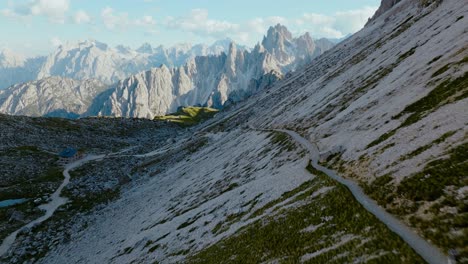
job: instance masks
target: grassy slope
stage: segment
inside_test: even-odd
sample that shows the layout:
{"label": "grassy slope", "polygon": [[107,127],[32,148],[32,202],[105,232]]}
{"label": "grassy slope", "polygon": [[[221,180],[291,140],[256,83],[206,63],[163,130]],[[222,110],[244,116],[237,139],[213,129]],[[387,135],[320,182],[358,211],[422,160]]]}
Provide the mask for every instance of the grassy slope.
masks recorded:
{"label": "grassy slope", "polygon": [[179,124],[185,126],[190,126],[195,125],[203,121],[213,117],[218,111],[218,110],[212,108],[206,107],[184,107],[175,113],[169,115],[163,116],[159,116],[155,117],[155,120],[167,121]]}
{"label": "grassy slope", "polygon": [[[352,262],[358,259],[367,258],[369,263],[425,263],[422,259],[402,240],[371,214],[364,209],[353,197],[349,190],[309,165],[307,169],[317,177],[290,192],[285,193],[276,203],[287,201],[285,205],[293,205],[285,209],[280,207],[271,215],[264,215],[257,221],[240,230],[236,236],[228,237],[209,247],[189,257],[188,263],[257,263],[276,260],[280,263],[297,263],[307,254],[324,251],[308,259],[302,259],[309,263],[335,263]],[[319,190],[328,187],[329,191],[317,196],[313,194]],[[304,231],[307,227],[322,225],[313,231]],[[265,208],[261,208],[254,215],[263,214]],[[272,208],[272,203],[265,206]]]}

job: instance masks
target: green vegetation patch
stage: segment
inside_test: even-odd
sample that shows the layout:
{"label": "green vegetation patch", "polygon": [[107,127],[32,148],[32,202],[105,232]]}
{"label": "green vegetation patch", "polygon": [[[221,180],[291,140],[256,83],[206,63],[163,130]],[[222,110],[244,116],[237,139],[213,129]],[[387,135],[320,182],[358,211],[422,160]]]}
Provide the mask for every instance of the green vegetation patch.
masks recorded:
{"label": "green vegetation patch", "polygon": [[175,113],[164,116],[158,116],[153,119],[155,120],[172,122],[184,126],[192,126],[211,118],[217,113],[219,112],[219,110],[207,107],[183,107]]}
{"label": "green vegetation patch", "polygon": [[421,119],[427,114],[434,111],[443,106],[451,102],[455,95],[458,100],[465,99],[468,95],[468,73],[465,73],[464,75],[454,80],[447,80],[441,83],[424,97],[413,103],[409,105],[398,115],[394,118],[398,118],[406,114],[410,114],[410,116],[402,123],[401,127],[408,126],[415,123]]}
{"label": "green vegetation patch", "polygon": [[[468,250],[466,246],[468,242],[468,207],[465,200],[458,198],[457,192],[451,194],[450,189],[457,190],[468,185],[468,178],[466,173],[468,169],[468,143],[464,143],[447,152],[442,158],[429,162],[421,171],[405,178],[399,185],[395,186],[393,179],[390,175],[385,175],[376,179],[370,184],[363,184],[364,191],[390,212],[403,218],[408,216],[411,226],[418,228],[425,237],[446,251],[456,248],[460,258],[468,258]],[[428,215],[422,217],[418,216],[421,212],[421,206],[431,205],[429,209],[425,209],[423,213]],[[449,136],[450,132],[435,141],[439,142]],[[453,209],[444,211],[442,207],[448,207]],[[459,235],[454,236],[454,229]]]}
{"label": "green vegetation patch", "polygon": [[414,47],[409,50],[410,51],[403,53],[405,54],[400,55],[399,59],[398,57],[397,63],[399,63],[409,57],[413,55],[415,52],[417,48],[418,47]]}
{"label": "green vegetation patch", "polygon": [[57,129],[70,132],[71,131],[79,131],[81,130],[80,126],[73,121],[71,120],[60,118],[51,118],[37,117],[33,118],[32,117],[33,124],[43,127],[47,129]]}
{"label": "green vegetation patch", "polygon": [[465,73],[464,75],[454,80],[450,79],[445,81],[440,84],[425,96],[417,101],[409,105],[399,114],[393,117],[393,119],[397,119],[407,114],[410,114],[402,123],[399,127],[384,134],[377,139],[371,142],[367,147],[368,148],[375,146],[386,140],[394,135],[398,129],[409,126],[419,121],[428,114],[447,104],[464,99],[468,97],[468,73]]}
{"label": "green vegetation patch", "polygon": [[285,133],[280,132],[276,131],[272,131],[269,136],[271,143],[277,145],[281,146],[281,150],[290,152],[296,149],[295,141],[293,140],[291,140],[290,136]]}
{"label": "green vegetation patch", "polygon": [[[451,67],[464,64],[468,62],[468,57],[466,57],[461,60],[457,62],[449,63],[445,65],[432,74],[432,78],[436,77],[448,71]],[[438,60],[441,56],[434,58],[429,64],[433,62],[434,60]]]}
{"label": "green vegetation patch", "polygon": [[[364,256],[375,256],[374,263],[424,263],[422,259],[401,239],[359,204],[345,186],[340,185],[309,165],[308,169],[317,176],[313,180],[302,185],[296,189],[284,194],[282,200],[309,188],[326,187],[335,187],[327,192],[313,199],[304,195],[294,208],[277,210],[275,215],[266,216],[242,229],[235,235],[226,238],[211,246],[188,257],[186,262],[191,263],[258,263],[274,261],[281,263],[299,263],[302,259],[307,263],[350,263]],[[308,259],[303,259],[304,255],[323,250]]]}
{"label": "green vegetation patch", "polygon": [[448,138],[455,134],[457,132],[455,131],[450,131],[444,134],[439,138],[426,145],[422,146],[411,152],[401,157],[400,158],[399,160],[401,161],[409,159],[422,153],[429,149],[433,146],[439,144],[443,142]]}
{"label": "green vegetation patch", "polygon": [[468,185],[468,180],[467,176],[468,168],[468,142],[452,149],[449,153],[449,158],[445,159],[439,159],[428,163],[422,171],[403,180],[398,188],[398,193],[403,196],[415,201],[423,200],[430,201],[434,201],[443,195],[445,187],[452,185],[461,187]]}

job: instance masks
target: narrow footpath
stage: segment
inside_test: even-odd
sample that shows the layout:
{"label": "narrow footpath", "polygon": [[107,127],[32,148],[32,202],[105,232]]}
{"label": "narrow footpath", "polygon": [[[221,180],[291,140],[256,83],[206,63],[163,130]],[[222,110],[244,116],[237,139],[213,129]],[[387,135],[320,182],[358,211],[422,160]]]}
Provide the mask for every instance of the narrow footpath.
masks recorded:
{"label": "narrow footpath", "polygon": [[351,192],[357,201],[368,211],[374,215],[391,230],[397,234],[425,260],[431,264],[437,264],[452,263],[448,257],[439,249],[425,240],[399,220],[392,215],[388,213],[372,199],[365,195],[363,191],[354,181],[340,177],[334,171],[319,165],[318,163],[319,157],[319,151],[317,146],[293,131],[280,129],[275,131],[277,131],[285,133],[291,136],[294,140],[302,145],[309,153],[313,167],[323,172],[333,179],[346,186]]}
{"label": "narrow footpath", "polygon": [[61,193],[64,187],[69,184],[70,180],[70,176],[69,172],[74,169],[82,165],[87,162],[104,158],[106,155],[89,155],[74,162],[67,164],[63,172],[64,180],[57,190],[50,196],[51,200],[46,204],[40,205],[39,208],[45,211],[44,215],[22,227],[12,233],[7,237],[3,241],[0,247],[0,257],[7,253],[15,241],[18,233],[24,230],[29,229],[45,221],[51,217],[59,207],[65,204],[69,199],[60,196]]}
{"label": "narrow footpath", "polygon": [[156,150],[145,154],[129,155],[120,155],[126,152],[134,148],[135,147],[131,147],[118,152],[112,153],[105,155],[88,155],[81,159],[66,165],[63,172],[64,180],[57,190],[51,195],[51,201],[46,204],[40,205],[39,208],[45,211],[44,215],[22,227],[15,231],[5,238],[0,246],[0,257],[7,253],[15,241],[17,236],[19,232],[29,229],[45,221],[51,217],[59,207],[67,203],[68,199],[60,196],[61,193],[64,187],[68,185],[70,181],[70,176],[69,172],[74,169],[81,166],[86,163],[91,161],[109,158],[129,157],[144,158],[150,157],[164,153],[168,151],[167,149],[160,150]]}

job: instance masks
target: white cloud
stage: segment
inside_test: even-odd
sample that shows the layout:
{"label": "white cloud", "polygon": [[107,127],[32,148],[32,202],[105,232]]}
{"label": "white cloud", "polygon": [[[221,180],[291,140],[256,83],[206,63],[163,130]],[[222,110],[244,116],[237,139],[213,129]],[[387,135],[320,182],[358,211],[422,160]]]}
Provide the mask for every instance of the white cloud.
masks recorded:
{"label": "white cloud", "polygon": [[57,37],[52,37],[54,38],[51,38],[49,42],[50,42],[50,43],[53,47],[57,47],[61,45],[62,45],[62,41]]}
{"label": "white cloud", "polygon": [[70,0],[32,0],[26,3],[22,2],[13,4],[8,8],[1,10],[2,15],[9,17],[19,17],[40,16],[44,16],[48,18],[51,22],[58,23],[65,23],[65,13],[69,10],[70,4]]}
{"label": "white cloud", "polygon": [[314,13],[307,13],[295,20],[295,24],[303,29],[300,31],[307,31],[316,36],[332,38],[340,38],[357,31],[363,27],[367,21],[368,18],[372,16],[377,9],[377,7],[365,7],[361,9],[337,12],[332,15],[326,15]]}
{"label": "white cloud", "polygon": [[10,9],[7,8],[5,9],[0,10],[0,14],[6,17],[14,17],[17,15]]}
{"label": "white cloud", "polygon": [[339,30],[343,32],[355,32],[361,29],[372,15],[377,11],[377,7],[365,7],[360,9],[341,12],[337,12],[336,15],[335,27]]}
{"label": "white cloud", "polygon": [[135,25],[140,26],[152,26],[156,24],[156,22],[152,16],[144,16],[140,19],[135,20]]}
{"label": "white cloud", "polygon": [[240,25],[226,21],[211,19],[208,16],[208,11],[204,9],[194,9],[186,16],[176,18],[170,17],[166,18],[165,24],[168,28],[173,29],[177,29],[189,32],[205,37],[207,36],[217,38],[224,37],[228,34],[234,34],[238,32],[240,28]]}
{"label": "white cloud", "polygon": [[73,22],[77,24],[86,24],[91,22],[92,20],[91,16],[86,12],[82,10],[78,10],[73,17]]}
{"label": "white cloud", "polygon": [[271,16],[273,17],[260,18],[256,18],[251,20],[247,22],[246,29],[246,31],[249,31],[257,33],[264,34],[270,26],[273,26],[277,24],[287,24],[288,22],[287,18],[276,16]]}
{"label": "white cloud", "polygon": [[152,16],[146,15],[134,20],[129,18],[128,14],[126,12],[122,12],[118,13],[114,9],[110,7],[106,7],[101,11],[101,15],[102,21],[104,25],[108,30],[115,31],[125,31],[131,26],[136,26],[140,27],[145,28],[147,32],[154,33],[155,31],[153,28],[157,23],[155,19]]}
{"label": "white cloud", "polygon": [[101,13],[101,17],[106,28],[110,30],[115,31],[113,30],[121,31],[126,29],[130,23],[128,16],[128,14],[124,12],[116,14],[114,10],[110,7],[107,7],[103,9]]}
{"label": "white cloud", "polygon": [[265,34],[269,27],[279,23],[287,26],[293,33],[302,34],[308,31],[313,37],[341,38],[349,34],[354,33],[364,26],[368,18],[372,16],[377,7],[365,7],[360,9],[337,12],[331,15],[326,15],[318,13],[307,13],[297,17],[292,17],[288,18],[279,16],[263,17],[258,17],[238,24],[223,20],[218,20],[210,18],[207,10],[203,9],[197,9],[191,10],[189,14],[179,17],[167,17],[163,24],[168,28],[188,32],[202,37],[221,38],[230,37],[238,41],[250,44],[257,42]]}

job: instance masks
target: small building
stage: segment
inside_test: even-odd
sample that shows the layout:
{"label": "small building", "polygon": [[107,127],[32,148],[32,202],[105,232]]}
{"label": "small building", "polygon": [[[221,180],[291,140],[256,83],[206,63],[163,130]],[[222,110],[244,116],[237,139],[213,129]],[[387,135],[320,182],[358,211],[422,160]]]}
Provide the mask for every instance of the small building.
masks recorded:
{"label": "small building", "polygon": [[72,161],[77,160],[79,155],[78,154],[78,150],[74,149],[76,148],[69,147],[63,150],[63,151],[59,153],[59,157],[61,162],[68,162]]}

